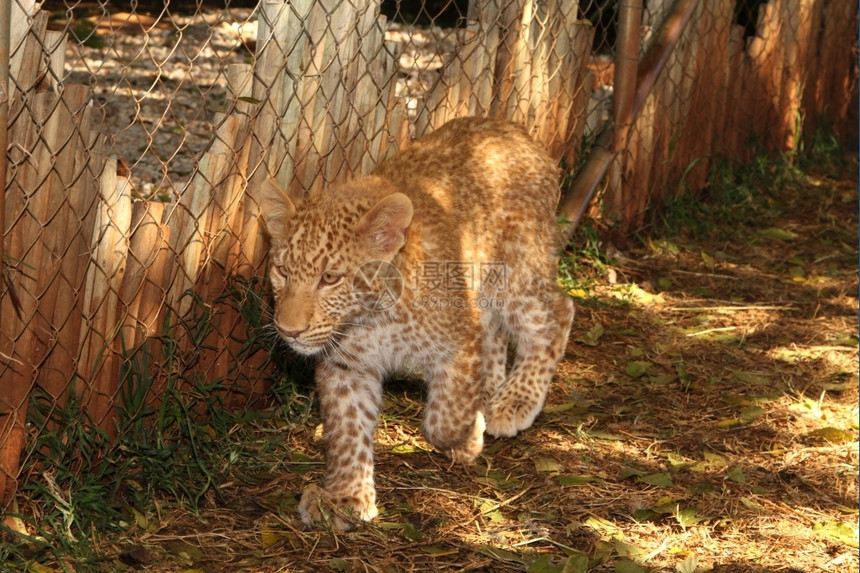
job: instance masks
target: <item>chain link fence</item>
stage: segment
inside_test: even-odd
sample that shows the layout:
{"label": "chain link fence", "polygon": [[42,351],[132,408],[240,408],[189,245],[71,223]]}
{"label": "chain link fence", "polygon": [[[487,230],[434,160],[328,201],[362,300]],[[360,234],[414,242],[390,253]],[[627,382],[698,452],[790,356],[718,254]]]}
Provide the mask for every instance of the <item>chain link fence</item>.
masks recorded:
{"label": "chain link fence", "polygon": [[[587,160],[603,128],[612,127],[619,4],[609,0],[424,0],[420,2],[357,0],[264,0],[258,2],[91,2],[11,0],[9,76],[5,86],[6,188],[0,199],[3,272],[0,291],[0,498],[9,501],[26,474],[37,438],[55,427],[57,417],[65,411],[115,437],[122,420],[158,402],[168,392],[205,392],[225,407],[246,407],[264,397],[272,381],[264,281],[265,249],[253,190],[271,175],[285,188],[304,194],[367,171],[383,158],[454,117],[473,114],[505,117],[524,124],[571,175]],[[703,187],[713,155],[749,158],[752,137],[771,150],[789,150],[820,121],[829,121],[842,136],[850,136],[849,108],[856,99],[856,11],[849,3],[830,0],[703,0],[692,5],[689,21],[650,93],[638,98],[613,156],[590,215],[626,231],[636,228],[669,189]],[[673,4],[650,0],[636,28],[643,61],[661,40],[659,31]]]}

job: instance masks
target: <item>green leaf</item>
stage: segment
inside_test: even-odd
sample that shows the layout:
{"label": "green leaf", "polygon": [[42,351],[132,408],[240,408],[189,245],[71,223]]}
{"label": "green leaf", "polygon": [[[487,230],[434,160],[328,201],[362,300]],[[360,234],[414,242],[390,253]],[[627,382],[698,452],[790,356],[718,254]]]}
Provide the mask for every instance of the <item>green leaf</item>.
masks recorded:
{"label": "green leaf", "polygon": [[421,451],[421,449],[411,444],[400,444],[391,448],[391,453],[401,455],[412,454]]}
{"label": "green leaf", "polygon": [[675,368],[679,379],[683,384],[687,384],[691,381],[691,377],[687,370],[685,363],[678,363]]}
{"label": "green leaf", "polygon": [[260,539],[262,547],[266,549],[277,543],[283,539],[283,535],[279,532],[269,528],[263,528],[260,532]]}
{"label": "green leaf", "polygon": [[696,556],[691,554],[683,562],[676,564],[675,568],[678,573],[696,573],[699,564],[698,560]]}
{"label": "green leaf", "polygon": [[648,553],[643,549],[625,542],[617,537],[614,541],[614,546],[617,553],[620,557],[636,560],[643,558]]}
{"label": "green leaf", "polygon": [[700,494],[712,492],[714,488],[713,482],[707,479],[706,481],[694,483],[687,487],[686,490],[689,495],[700,495]]}
{"label": "green leaf", "polygon": [[821,389],[829,391],[840,392],[847,390],[851,390],[857,388],[858,385],[856,381],[855,382],[835,383],[830,383],[822,382],[817,384]]}
{"label": "green leaf", "polygon": [[661,374],[654,376],[649,376],[649,382],[653,384],[659,385],[663,385],[668,384],[672,382],[676,379],[676,375],[672,374]]}
{"label": "green leaf", "polygon": [[605,536],[610,536],[620,534],[621,530],[613,523],[605,519],[595,516],[589,516],[589,517],[584,524],[596,530]]}
{"label": "green leaf", "polygon": [[290,451],[290,462],[309,462],[320,461],[302,452],[298,451]]}
{"label": "green leaf", "polygon": [[328,565],[329,568],[335,571],[351,571],[352,567],[350,563],[346,559],[340,558],[333,558],[329,560]]}
{"label": "green leaf", "polygon": [[750,406],[741,411],[738,418],[742,423],[747,424],[764,415],[765,411],[762,407],[758,406]]}
{"label": "green leaf", "polygon": [[412,542],[417,542],[423,540],[423,533],[410,523],[404,523],[401,529],[402,535],[408,540]]}
{"label": "green leaf", "polygon": [[631,477],[637,477],[645,475],[644,472],[631,467],[624,467],[619,474],[618,479],[622,480]]}
{"label": "green leaf", "polygon": [[479,509],[484,517],[488,519],[490,522],[499,523],[505,520],[504,516],[496,506],[497,504],[489,500],[482,503]]}
{"label": "green leaf", "polygon": [[536,513],[527,511],[523,511],[517,517],[518,521],[522,523],[527,523],[537,521],[554,521],[559,518],[555,512]]}
{"label": "green leaf", "polygon": [[754,384],[769,384],[770,382],[767,378],[748,372],[731,369],[730,370],[734,375],[737,379],[743,382]]}
{"label": "green leaf", "polygon": [[765,229],[759,230],[759,234],[764,237],[779,240],[792,240],[796,238],[798,234],[786,230],[774,227],[770,227]]}
{"label": "green leaf", "polygon": [[491,470],[482,466],[476,466],[478,475],[474,477],[474,481],[482,485],[486,485],[502,489],[509,489],[521,486],[521,481],[516,479],[496,470]]}
{"label": "green leaf", "polygon": [[542,411],[546,414],[554,414],[566,412],[573,410],[580,413],[585,412],[594,405],[594,401],[586,400],[579,401],[570,401],[555,405],[545,407]]}
{"label": "green leaf", "polygon": [[673,499],[669,497],[661,497],[657,502],[652,508],[653,511],[659,514],[670,515],[674,515],[678,510],[678,503]]}
{"label": "green leaf", "polygon": [[855,440],[853,433],[833,427],[826,427],[814,430],[806,434],[806,437],[819,438],[834,443],[849,442]]}
{"label": "green leaf", "polygon": [[633,511],[632,516],[637,522],[645,521],[654,517],[659,514],[649,509],[645,508],[641,508]]}
{"label": "green leaf", "polygon": [[486,545],[481,548],[479,552],[485,555],[498,560],[511,562],[525,564],[525,560],[518,554],[498,548]]}
{"label": "green leaf", "polygon": [[688,527],[707,520],[709,518],[697,516],[697,510],[694,508],[686,508],[679,511],[675,516],[675,518],[682,527]]}
{"label": "green leaf", "polygon": [[628,363],[626,368],[626,372],[630,377],[635,378],[639,377],[647,373],[650,367],[651,367],[651,363],[646,361],[633,361]]}
{"label": "green leaf", "polygon": [[559,474],[561,469],[559,463],[551,458],[541,457],[534,458],[535,469],[540,473],[555,475]]}
{"label": "green leaf", "polygon": [[661,473],[653,474],[637,477],[637,481],[651,485],[665,487],[669,487],[673,485],[673,481],[671,475],[667,472],[665,473]]}
{"label": "green leaf", "polygon": [[752,511],[759,512],[762,508],[756,501],[751,498],[747,497],[742,497],[738,499],[743,505]]}
{"label": "green leaf", "polygon": [[556,477],[560,486],[567,487],[572,487],[581,486],[596,481],[596,477],[588,475],[560,475]]}
{"label": "green leaf", "polygon": [[620,560],[615,565],[615,569],[616,573],[646,573],[646,570],[632,561],[626,560]]}
{"label": "green leaf", "polygon": [[430,545],[432,546],[427,546],[422,549],[425,553],[435,557],[440,557],[456,555],[460,554],[460,549],[451,546],[439,545]]}
{"label": "green leaf", "polygon": [[551,556],[546,554],[541,556],[531,562],[526,570],[527,573],[561,573],[563,569],[563,565],[554,563],[551,562]]}
{"label": "green leaf", "polygon": [[708,464],[715,467],[724,467],[728,465],[727,459],[723,456],[714,452],[706,450],[703,453],[703,457]]}
{"label": "green leaf", "polygon": [[589,559],[587,555],[583,554],[577,554],[568,558],[563,568],[561,573],[587,573]]}
{"label": "green leaf", "polygon": [[576,339],[576,341],[589,346],[594,347],[598,345],[600,339],[604,333],[604,327],[600,324],[598,324],[593,327],[581,337]]}
{"label": "green leaf", "polygon": [[839,337],[835,340],[835,344],[842,346],[857,347],[858,345],[858,336],[855,334],[848,335],[844,335]]}
{"label": "green leaf", "polygon": [[673,470],[680,470],[685,469],[694,465],[694,463],[684,459],[683,457],[673,452],[668,452],[666,456],[668,462]]}
{"label": "green leaf", "polygon": [[599,439],[609,441],[624,441],[626,437],[607,432],[597,431],[590,431],[587,435],[594,439]]}
{"label": "green leaf", "polygon": [[856,528],[841,521],[833,521],[824,523],[816,524],[812,530],[822,536],[837,540],[851,547],[858,548],[858,532]]}
{"label": "green leaf", "polygon": [[206,557],[206,555],[201,548],[181,540],[168,540],[163,545],[172,553],[178,556],[185,561],[192,562],[203,561]]}
{"label": "green leaf", "polygon": [[748,479],[740,466],[737,466],[730,471],[726,476],[726,479],[733,481],[737,483],[747,483]]}

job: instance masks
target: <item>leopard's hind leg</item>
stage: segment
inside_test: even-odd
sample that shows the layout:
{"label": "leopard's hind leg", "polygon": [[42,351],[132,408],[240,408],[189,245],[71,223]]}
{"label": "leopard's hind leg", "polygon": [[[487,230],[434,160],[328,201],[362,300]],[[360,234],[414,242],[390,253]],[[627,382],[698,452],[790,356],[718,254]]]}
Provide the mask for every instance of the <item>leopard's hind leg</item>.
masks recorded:
{"label": "leopard's hind leg", "polygon": [[512,298],[506,301],[505,313],[507,328],[513,338],[516,348],[514,363],[509,374],[490,399],[487,415],[487,432],[494,437],[510,437],[531,426],[542,408],[558,363],[564,353],[574,313],[572,299],[563,294],[553,282],[547,281],[536,296],[523,296]]}

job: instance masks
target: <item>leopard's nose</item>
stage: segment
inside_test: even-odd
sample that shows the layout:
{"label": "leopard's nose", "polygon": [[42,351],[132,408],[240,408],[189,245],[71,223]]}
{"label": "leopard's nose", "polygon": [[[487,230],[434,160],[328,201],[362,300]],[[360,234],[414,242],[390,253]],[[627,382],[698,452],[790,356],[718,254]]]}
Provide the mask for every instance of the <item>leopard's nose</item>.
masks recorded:
{"label": "leopard's nose", "polygon": [[308,326],[302,329],[292,330],[287,330],[280,326],[277,326],[278,331],[284,336],[290,338],[297,338],[304,332],[308,330]]}

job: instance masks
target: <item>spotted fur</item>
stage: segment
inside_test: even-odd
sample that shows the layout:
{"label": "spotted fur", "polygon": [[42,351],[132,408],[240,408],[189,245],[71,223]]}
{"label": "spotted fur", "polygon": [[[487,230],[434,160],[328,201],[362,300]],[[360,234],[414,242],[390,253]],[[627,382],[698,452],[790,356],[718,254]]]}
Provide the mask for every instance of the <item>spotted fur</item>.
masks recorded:
{"label": "spotted fur", "polygon": [[[327,475],[324,488],[313,486],[304,492],[299,508],[302,519],[311,525],[329,514],[340,529],[377,516],[373,469],[373,436],[381,403],[381,379],[388,373],[404,369],[422,372],[428,386],[423,431],[428,441],[454,461],[471,462],[482,450],[484,432],[496,437],[510,437],[529,427],[541,410],[557,363],[563,354],[573,316],[573,302],[561,293],[555,282],[559,233],[554,215],[559,196],[555,163],[517,126],[500,120],[456,119],[380,164],[371,175],[305,198],[290,197],[270,181],[258,195],[270,238],[270,278],[275,296],[274,326],[294,351],[317,358],[316,378],[327,451]],[[508,342],[515,348],[511,367],[507,366]]]}

